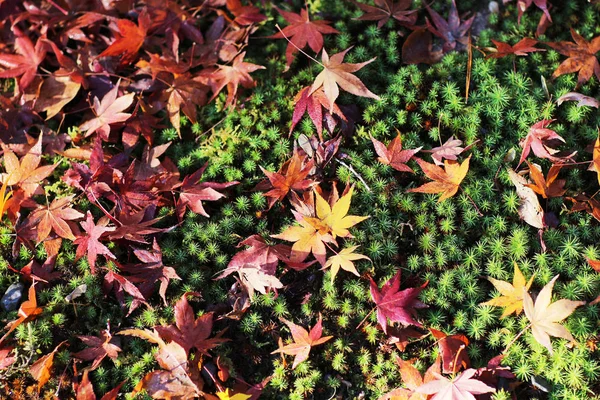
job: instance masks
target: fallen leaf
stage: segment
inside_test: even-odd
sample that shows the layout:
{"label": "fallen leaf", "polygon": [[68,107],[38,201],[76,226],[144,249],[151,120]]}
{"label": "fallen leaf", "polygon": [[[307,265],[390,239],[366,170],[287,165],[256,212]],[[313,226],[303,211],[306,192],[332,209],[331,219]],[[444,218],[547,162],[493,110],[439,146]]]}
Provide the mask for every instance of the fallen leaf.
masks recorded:
{"label": "fallen leaf", "polygon": [[150,26],[151,20],[147,10],[144,8],[138,17],[138,23],[137,25],[132,21],[128,19],[117,19],[116,24],[119,31],[114,33],[116,38],[112,44],[97,56],[100,57],[115,56],[120,58],[120,63],[122,67],[131,64],[137,57],[140,49],[144,42],[148,30]]}
{"label": "fallen leaf", "polygon": [[564,139],[553,130],[546,127],[555,120],[543,120],[536,123],[530,128],[526,137],[519,143],[523,150],[519,161],[519,165],[525,160],[531,151],[538,157],[551,160],[552,162],[563,163],[572,159],[576,152],[574,152],[569,155],[562,157],[555,156],[559,151],[549,146],[551,146],[554,142],[565,142]]}
{"label": "fallen leaf", "polygon": [[62,197],[54,199],[51,204],[44,207],[39,207],[28,216],[25,222],[25,226],[30,226],[37,231],[37,240],[39,244],[46,239],[53,230],[58,236],[72,241],[76,240],[71,228],[67,222],[76,220],[84,217],[84,215],[71,207],[74,195]]}
{"label": "fallen leaf", "polygon": [[372,21],[377,21],[377,27],[381,29],[391,17],[398,21],[402,25],[408,27],[413,27],[417,19],[417,10],[409,10],[413,0],[399,0],[398,2],[394,2],[394,0],[374,0],[374,6],[354,1],[354,4],[360,8],[365,14],[355,19],[359,20]]}
{"label": "fallen leaf", "polygon": [[530,38],[523,38],[518,42],[514,45],[509,45],[509,44],[491,39],[497,49],[490,49],[494,51],[486,55],[485,59],[494,58],[502,58],[510,55],[519,56],[526,56],[530,53],[535,52],[545,51],[544,49],[540,49],[535,47],[538,42],[537,40]]}
{"label": "fallen leaf", "polygon": [[[289,132],[290,135],[298,123],[299,123],[306,112],[309,116],[316,128],[320,139],[322,142],[323,118],[327,118],[336,115],[343,121],[347,121],[347,119],[337,104],[333,104],[333,113],[328,112],[329,101],[325,95],[322,87],[311,93],[311,86],[307,86],[300,90],[296,95],[294,99],[295,105]],[[322,108],[326,110],[324,115]]]}
{"label": "fallen leaf", "polygon": [[274,351],[270,354],[281,353],[296,356],[291,369],[295,369],[297,365],[304,361],[308,358],[311,348],[324,343],[331,339],[334,336],[328,336],[322,337],[322,320],[320,315],[318,321],[309,332],[302,327],[284,319],[281,320],[287,325],[291,332],[294,340],[294,343],[281,347],[277,350]]}
{"label": "fallen leaf", "polygon": [[428,152],[432,153],[432,157],[436,165],[441,166],[443,165],[443,160],[445,159],[455,161],[457,160],[457,156],[466,150],[466,149],[462,147],[462,141],[452,136],[444,143],[440,146],[432,148],[431,150],[421,150],[424,152]]}
{"label": "fallen leaf", "polygon": [[573,313],[577,307],[585,304],[585,301],[575,301],[564,299],[551,303],[553,285],[560,275],[556,275],[549,283],[544,286],[536,298],[535,305],[530,294],[525,289],[523,299],[525,315],[530,322],[533,336],[536,341],[548,349],[549,353],[553,354],[550,336],[563,338],[572,342],[576,341],[569,331],[559,323]]}
{"label": "fallen leaf", "polygon": [[556,101],[559,106],[566,101],[577,101],[577,107],[587,106],[596,108],[600,108],[600,102],[598,99],[575,92],[569,92],[559,97]]}
{"label": "fallen leaf", "polygon": [[353,261],[364,259],[370,260],[367,256],[353,252],[360,246],[353,246],[344,249],[335,255],[330,257],[325,264],[324,269],[329,268],[330,266],[331,282],[332,284],[340,268],[344,270],[352,273],[357,276],[360,276],[354,265]]}
{"label": "fallen leaf", "polygon": [[124,113],[125,110],[130,107],[134,99],[134,93],[128,93],[120,97],[118,95],[119,84],[117,83],[109,92],[105,94],[101,101],[96,97],[94,97],[92,109],[95,115],[95,117],[85,122],[79,126],[80,130],[86,132],[85,136],[88,137],[97,131],[99,135],[104,141],[108,140],[110,133],[110,125],[126,121],[132,115],[129,113]]}
{"label": "fallen leaf", "polygon": [[494,392],[497,390],[472,377],[478,372],[474,369],[468,369],[459,374],[452,379],[449,379],[437,373],[433,373],[437,379],[424,384],[415,390],[418,393],[433,395],[430,400],[471,400],[475,399],[474,395]]}
{"label": "fallen leaf", "polygon": [[246,264],[245,266],[236,269],[236,271],[239,275],[239,279],[242,286],[248,294],[251,300],[254,297],[254,290],[266,295],[266,289],[279,289],[283,287],[283,284],[273,275],[265,273],[260,266],[250,264]]}
{"label": "fallen leaf", "polygon": [[312,86],[309,94],[313,93],[320,88],[323,88],[325,95],[329,101],[329,112],[333,114],[334,104],[339,95],[339,87],[348,92],[357,96],[366,97],[380,100],[380,97],[369,91],[360,79],[351,73],[356,72],[376,59],[374,58],[362,63],[353,64],[351,63],[342,63],[346,53],[352,48],[349,48],[341,52],[334,54],[330,58],[325,49],[323,49],[322,56],[322,64],[324,68],[316,78]]}
{"label": "fallen leaf", "polygon": [[263,194],[269,198],[269,209],[274,205],[276,201],[281,201],[286,197],[290,190],[303,191],[308,189],[317,183],[307,178],[314,167],[314,161],[306,156],[300,155],[298,151],[294,150],[293,156],[284,164],[279,172],[270,172],[261,167],[260,168],[267,177],[272,187],[272,189]]}
{"label": "fallen leaf", "polygon": [[32,376],[38,383],[37,388],[39,394],[41,389],[48,381],[52,375],[51,371],[53,364],[53,360],[54,356],[58,350],[65,342],[65,340],[57,345],[51,353],[45,355],[40,358],[30,366],[29,371]]}
{"label": "fallen leaf", "polygon": [[448,198],[453,196],[457,193],[461,183],[467,174],[469,167],[470,156],[461,164],[455,161],[444,160],[444,165],[445,169],[418,158],[415,159],[422,169],[426,176],[435,181],[433,182],[428,182],[417,188],[409,189],[407,192],[429,193],[434,194],[441,193],[440,202]]}
{"label": "fallen leaf", "polygon": [[96,400],[96,396],[94,392],[93,386],[89,378],[89,370],[85,369],[82,377],[80,382],[76,386],[76,400]]}
{"label": "fallen leaf", "polygon": [[334,239],[337,237],[351,237],[350,233],[347,229],[368,218],[368,216],[361,216],[347,215],[349,209],[354,188],[352,185],[347,193],[337,200],[332,206],[320,195],[318,191],[315,191],[316,203],[315,202],[317,217],[315,220],[325,226]]}
{"label": "fallen leaf", "polygon": [[249,399],[253,396],[241,393],[231,394],[230,395],[229,390],[228,388],[224,390],[226,391],[220,391],[216,393],[217,397],[221,400],[245,400]]}
{"label": "fallen leaf", "polygon": [[513,283],[511,284],[505,281],[498,280],[491,277],[486,277],[502,295],[489,301],[480,304],[504,308],[503,312],[500,318],[503,318],[513,313],[518,316],[523,309],[523,290],[528,291],[533,281],[534,276],[531,277],[529,281],[526,281],[516,262],[514,262],[514,270]]}
{"label": "fallen leaf", "polygon": [[520,206],[518,210],[520,218],[530,225],[538,229],[542,229],[547,226],[544,219],[545,214],[540,204],[536,193],[528,186],[529,182],[524,178],[509,168],[508,172],[511,182],[515,185],[517,194],[520,199]]}
{"label": "fallen leaf", "polygon": [[44,80],[40,90],[40,95],[35,104],[35,109],[38,111],[46,112],[46,120],[47,120],[53,117],[61,111],[62,111],[63,107],[76,97],[81,87],[81,83],[75,82],[68,76],[58,76],[52,75]]}
{"label": "fallen leaf", "polygon": [[413,325],[419,327],[423,326],[413,318],[416,317],[416,310],[428,307],[423,303],[416,299],[421,291],[427,286],[428,282],[418,287],[411,288],[400,290],[400,282],[401,270],[398,270],[395,276],[387,281],[380,290],[374,280],[370,278],[370,291],[372,299],[375,302],[377,311],[377,319],[384,332],[387,333],[387,322],[388,318],[392,322],[399,322],[405,325]]}
{"label": "fallen leaf", "polygon": [[399,131],[397,137],[390,142],[387,147],[381,142],[371,137],[371,140],[378,156],[378,161],[393,168],[398,171],[403,172],[415,172],[410,168],[406,164],[416,153],[420,151],[422,147],[416,149],[404,150],[403,151],[400,132]]}
{"label": "fallen leaf", "polygon": [[456,6],[455,0],[452,0],[448,18],[448,21],[443,18],[427,4],[425,6],[431,18],[433,25],[426,17],[427,28],[435,35],[443,39],[444,40],[443,51],[446,52],[453,50],[456,46],[456,41],[466,46],[468,41],[466,35],[474,21],[475,17],[474,15],[465,21],[461,21]]}
{"label": "fallen leaf", "polygon": [[596,57],[596,53],[600,50],[600,35],[588,42],[571,27],[571,34],[575,43],[571,42],[550,42],[546,44],[551,47],[563,55],[568,56],[568,58],[560,64],[553,74],[553,78],[569,73],[578,72],[578,79],[577,86],[580,86],[588,81],[594,73],[599,80],[600,78],[600,65]]}
{"label": "fallen leaf", "polygon": [[111,360],[116,360],[121,349],[117,341],[108,330],[102,330],[98,336],[88,336],[90,335],[77,336],[88,348],[73,354],[73,357],[86,361],[93,361],[91,368],[92,371],[99,367],[104,358],[108,356]]}
{"label": "fallen leaf", "polygon": [[429,367],[423,377],[417,368],[410,362],[397,357],[396,361],[399,366],[402,381],[406,388],[401,388],[395,389],[379,398],[378,400],[427,400],[428,396],[426,394],[414,392],[415,390],[426,383],[436,380],[437,375],[441,374],[440,366],[440,362],[439,358]]}
{"label": "fallen leaf", "polygon": [[285,27],[282,31],[266,38],[275,39],[287,38],[289,41],[286,50],[286,58],[287,62],[285,71],[289,70],[289,68],[294,59],[294,56],[298,49],[304,49],[307,45],[316,53],[320,52],[323,47],[323,34],[336,34],[340,32],[329,26],[330,22],[323,20],[310,20],[307,8],[301,10],[300,14],[283,10],[274,5],[273,6],[279,13],[290,25]]}
{"label": "fallen leaf", "polygon": [[35,282],[30,287],[28,291],[28,300],[24,301],[20,306],[17,319],[8,323],[7,326],[9,329],[1,339],[0,337],[0,344],[21,324],[34,318],[42,313],[43,309],[37,305],[36,293],[35,288]]}
{"label": "fallen leaf", "polygon": [[469,342],[468,338],[461,334],[448,335],[441,331],[432,328],[428,328],[435,339],[436,337],[442,360],[442,372],[446,374],[454,374],[462,368],[468,368],[470,364],[470,360],[466,348],[468,346]]}
{"label": "fallen leaf", "polygon": [[537,166],[526,161],[529,167],[529,174],[535,184],[527,184],[527,187],[531,188],[535,192],[545,198],[562,197],[566,191],[564,187],[567,181],[563,179],[557,179],[558,174],[562,167],[562,165],[552,165],[545,179],[542,172]]}
{"label": "fallen leaf", "polygon": [[113,231],[115,227],[110,227],[99,225],[95,225],[94,220],[90,211],[87,211],[86,220],[80,223],[87,235],[83,235],[77,238],[74,242],[78,246],[76,250],[76,259],[80,259],[83,255],[87,253],[87,257],[91,270],[92,274],[95,274],[95,268],[96,260],[98,255],[103,255],[107,258],[116,259],[113,253],[104,245],[99,240],[104,233]]}
{"label": "fallen leaf", "polygon": [[25,90],[34,80],[39,66],[45,58],[46,54],[46,47],[43,38],[39,38],[34,46],[31,40],[26,36],[22,34],[17,34],[14,40],[14,48],[18,54],[0,54],[0,65],[6,69],[0,72],[0,78],[7,78],[20,77],[18,84],[21,91]]}
{"label": "fallen leaf", "polygon": [[208,82],[213,93],[211,101],[217,96],[224,87],[227,87],[228,94],[225,104],[225,108],[232,106],[236,99],[239,85],[245,88],[251,88],[255,86],[255,82],[249,74],[257,70],[266,68],[263,66],[254,64],[243,61],[245,56],[246,52],[242,52],[235,57],[231,66],[225,65],[218,65],[218,68],[209,75]]}
{"label": "fallen leaf", "polygon": [[442,50],[434,51],[433,48],[433,38],[431,32],[424,28],[416,29],[404,40],[402,47],[402,62],[405,64],[417,64],[421,63],[430,64],[436,64],[443,56]]}

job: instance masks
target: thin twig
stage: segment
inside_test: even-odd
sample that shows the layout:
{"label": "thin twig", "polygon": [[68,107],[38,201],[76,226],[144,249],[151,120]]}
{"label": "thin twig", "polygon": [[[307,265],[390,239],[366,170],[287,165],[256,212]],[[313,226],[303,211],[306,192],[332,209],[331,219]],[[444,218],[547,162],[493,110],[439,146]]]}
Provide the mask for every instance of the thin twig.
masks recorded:
{"label": "thin twig", "polygon": [[345,167],[354,175],[358,178],[365,187],[369,193],[371,190],[367,183],[364,180],[353,168],[352,166],[347,164],[340,160],[341,159],[336,158],[335,160],[339,163]]}

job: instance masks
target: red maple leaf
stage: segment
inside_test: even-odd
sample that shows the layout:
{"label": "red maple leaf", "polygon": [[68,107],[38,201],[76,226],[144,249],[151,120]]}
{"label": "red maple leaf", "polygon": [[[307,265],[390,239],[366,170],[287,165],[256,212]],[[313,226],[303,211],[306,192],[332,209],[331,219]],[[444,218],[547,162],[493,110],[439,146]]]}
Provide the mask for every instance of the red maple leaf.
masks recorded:
{"label": "red maple leaf", "polygon": [[[295,105],[290,128],[290,135],[295,127],[300,121],[305,113],[306,111],[317,129],[320,140],[323,141],[322,131],[323,129],[323,117],[329,119],[333,119],[332,114],[336,115],[344,121],[348,121],[337,104],[333,103],[333,108],[331,114],[329,111],[329,102],[322,88],[319,89],[311,93],[311,87],[309,86],[300,90],[296,95],[294,99]],[[325,113],[323,113],[323,108],[325,109]]]}
{"label": "red maple leaf", "polygon": [[37,231],[37,240],[39,244],[46,239],[53,230],[59,236],[65,239],[74,240],[76,239],[68,222],[79,219],[84,217],[84,215],[70,206],[73,199],[74,195],[54,199],[50,205],[39,207],[30,214],[24,224]]}
{"label": "red maple leaf", "polygon": [[562,62],[552,75],[555,78],[561,75],[569,73],[578,72],[578,79],[577,86],[580,86],[589,80],[594,73],[600,81],[600,64],[595,54],[600,50],[600,35],[588,42],[571,27],[571,34],[575,43],[571,42],[553,42],[547,43],[548,45],[563,55],[568,56],[566,60]]}
{"label": "red maple leaf", "polygon": [[199,182],[208,164],[207,162],[205,165],[194,173],[185,177],[182,183],[178,186],[180,193],[179,199],[176,204],[177,214],[181,221],[187,208],[196,213],[207,217],[209,216],[204,209],[201,201],[215,201],[225,196],[218,191],[240,183],[236,181],[224,183],[208,182]]}
{"label": "red maple leaf", "polygon": [[122,275],[110,270],[105,274],[103,284],[103,289],[106,294],[114,290],[115,296],[122,308],[125,304],[125,293],[129,294],[133,298],[129,307],[127,315],[129,315],[142,304],[152,308],[147,302],[146,299],[134,283]]}
{"label": "red maple leaf", "polygon": [[98,367],[105,357],[108,357],[114,360],[118,357],[118,353],[121,349],[116,338],[114,338],[108,330],[102,330],[98,336],[90,336],[86,335],[82,336],[77,336],[88,348],[73,354],[74,357],[85,361],[93,361],[91,368],[93,371]]}
{"label": "red maple leaf", "polygon": [[430,331],[434,337],[438,340],[438,344],[442,357],[442,369],[444,373],[454,374],[455,373],[462,368],[466,368],[471,364],[465,347],[470,343],[467,337],[461,334],[447,335],[443,332],[430,328]]}
{"label": "red maple leaf", "polygon": [[87,253],[87,257],[91,270],[92,274],[95,274],[95,266],[98,255],[103,255],[108,258],[112,259],[116,258],[112,252],[98,240],[107,232],[114,231],[114,227],[95,225],[94,220],[90,211],[87,211],[86,220],[79,223],[88,235],[80,236],[73,242],[78,245],[76,252],[76,259],[80,259],[83,255]]}
{"label": "red maple leaf", "polygon": [[251,6],[243,6],[240,0],[227,0],[226,3],[227,8],[236,18],[232,21],[235,23],[243,26],[250,25],[264,21],[266,17],[260,13],[260,11],[258,7],[250,5]]}
{"label": "red maple leaf", "polygon": [[391,167],[398,171],[405,172],[415,172],[410,168],[406,164],[415,154],[421,150],[421,146],[417,149],[403,150],[402,145],[400,132],[399,131],[397,137],[390,142],[387,147],[381,142],[371,137],[372,142],[379,157],[378,160],[382,163]]}
{"label": "red maple leaf", "polygon": [[331,339],[334,336],[328,336],[322,337],[322,319],[320,315],[318,321],[309,332],[302,327],[284,319],[281,320],[287,325],[291,332],[294,340],[294,343],[285,346],[281,346],[281,343],[279,349],[272,352],[271,354],[280,353],[296,356],[291,369],[295,369],[297,365],[304,361],[308,358],[311,348],[324,343]]}
{"label": "red maple leaf", "polygon": [[19,83],[19,89],[22,91],[28,87],[34,80],[38,67],[42,62],[46,55],[46,49],[43,38],[38,39],[34,47],[31,40],[26,36],[21,34],[16,36],[15,43],[15,49],[18,54],[0,54],[0,65],[6,69],[0,72],[0,78],[11,78],[20,76]]}
{"label": "red maple leaf", "polygon": [[321,51],[324,43],[323,38],[323,34],[336,34],[340,32],[329,26],[330,22],[323,20],[310,20],[307,9],[302,9],[300,14],[295,13],[283,10],[275,6],[273,6],[284,18],[291,25],[286,27],[280,32],[267,38],[278,39],[285,38],[289,39],[286,51],[286,72],[295,58],[295,53],[300,49],[304,49],[307,44],[316,53]]}
{"label": "red maple leaf", "polygon": [[[229,263],[227,268],[237,268],[242,267],[247,264],[257,265],[268,274],[274,275],[279,261],[288,260],[291,252],[291,247],[283,244],[269,245],[260,235],[252,235],[239,243],[237,247],[248,246],[248,248],[235,254]],[[225,276],[219,276],[220,279]]]}
{"label": "red maple leaf", "polygon": [[137,58],[139,50],[143,44],[151,21],[146,8],[138,15],[138,25],[127,19],[118,19],[116,22],[119,33],[115,32],[116,39],[111,45],[98,55],[98,57],[115,56],[120,57],[120,64],[122,67],[130,64]]}
{"label": "red maple leaf", "polygon": [[486,55],[486,59],[489,58],[502,58],[510,55],[519,56],[525,56],[529,53],[536,52],[545,51],[547,50],[536,48],[535,46],[538,42],[537,40],[530,38],[523,38],[518,42],[514,45],[509,45],[509,44],[491,39],[496,47],[492,53]]}
{"label": "red maple leaf", "polygon": [[402,25],[410,28],[414,27],[417,17],[417,10],[409,10],[413,0],[400,0],[396,3],[392,0],[374,0],[375,6],[354,2],[365,13],[357,20],[378,21],[377,27],[382,28],[390,18],[393,18],[400,22]]}
{"label": "red maple leaf", "polygon": [[226,100],[225,107],[232,106],[236,99],[239,85],[245,88],[251,88],[255,86],[255,82],[249,74],[260,69],[264,69],[266,67],[242,61],[247,53],[243,52],[235,57],[231,66],[225,65],[218,65],[217,69],[209,70],[202,75],[207,76],[207,81],[213,93],[211,101],[217,96],[224,87],[227,87],[228,94]]}
{"label": "red maple leaf", "polygon": [[228,341],[228,339],[224,339],[217,335],[216,337],[210,338],[213,326],[213,312],[206,313],[196,319],[194,312],[186,297],[191,293],[185,293],[175,305],[175,323],[167,326],[156,326],[155,329],[163,339],[169,342],[175,342],[181,346],[188,355],[192,347],[202,354],[208,355],[208,351],[224,342]]}
{"label": "red maple leaf", "polygon": [[371,277],[370,288],[371,296],[376,305],[377,313],[377,319],[385,333],[387,333],[387,320],[394,322],[399,322],[405,325],[414,325],[419,327],[423,326],[413,318],[416,317],[416,309],[425,308],[428,306],[417,300],[417,296],[426,286],[428,282],[419,287],[405,289],[400,291],[400,280],[401,272],[399,269],[397,274],[392,278],[386,282],[380,292],[375,282]]}
{"label": "red maple leaf", "polygon": [[443,39],[444,40],[443,51],[446,52],[453,50],[456,46],[456,41],[466,46],[468,40],[465,36],[467,32],[470,28],[474,21],[475,16],[474,15],[467,20],[461,22],[456,5],[455,0],[452,0],[451,8],[449,12],[448,21],[443,18],[427,4],[425,5],[433,23],[426,19],[428,29],[435,35]]}
{"label": "red maple leaf", "polygon": [[554,156],[559,151],[549,146],[551,146],[553,142],[565,142],[564,139],[553,130],[546,128],[555,120],[543,120],[536,123],[530,128],[526,137],[519,142],[523,150],[519,161],[519,165],[525,160],[531,151],[538,157],[548,159],[554,162],[564,162],[570,160],[577,153],[575,152],[563,157]]}

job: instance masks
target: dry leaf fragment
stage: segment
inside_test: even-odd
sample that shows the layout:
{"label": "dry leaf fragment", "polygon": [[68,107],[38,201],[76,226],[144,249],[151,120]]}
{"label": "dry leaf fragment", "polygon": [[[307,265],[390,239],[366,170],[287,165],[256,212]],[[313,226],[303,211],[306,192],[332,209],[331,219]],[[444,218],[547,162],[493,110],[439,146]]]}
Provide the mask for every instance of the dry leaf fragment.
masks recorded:
{"label": "dry leaf fragment", "polygon": [[571,27],[571,34],[575,43],[571,42],[551,42],[547,44],[560,53],[569,57],[562,62],[552,75],[555,78],[561,75],[576,72],[578,72],[578,81],[577,85],[579,86],[587,82],[594,73],[599,80],[600,78],[600,66],[596,54],[600,49],[600,35],[588,42]]}
{"label": "dry leaf fragment", "polygon": [[567,181],[563,179],[557,179],[559,171],[561,170],[562,166],[561,164],[551,166],[545,179],[542,172],[537,166],[526,161],[529,167],[529,176],[533,179],[535,184],[526,185],[544,198],[562,197],[566,191],[564,187]]}
{"label": "dry leaf fragment", "polygon": [[415,149],[406,150],[402,148],[402,144],[400,132],[399,131],[397,137],[392,140],[386,147],[383,143],[375,139],[371,135],[371,139],[378,157],[378,161],[393,168],[398,171],[403,172],[415,172],[410,168],[406,164],[416,153],[420,151],[422,147]]}
{"label": "dry leaf fragment", "polygon": [[553,286],[559,275],[556,275],[549,283],[544,286],[536,298],[535,305],[529,293],[524,288],[524,296],[523,301],[525,314],[531,324],[532,332],[533,336],[538,343],[547,348],[550,354],[553,354],[550,336],[559,337],[571,341],[576,341],[569,331],[559,323],[573,313],[577,307],[585,304],[585,301],[574,301],[565,299],[561,299],[553,303],[551,301]]}
{"label": "dry leaf fragment", "polygon": [[64,342],[59,343],[51,353],[45,355],[32,364],[29,371],[32,376],[38,383],[37,390],[38,388],[38,393],[45,384],[47,383],[51,376],[51,371],[53,364],[53,360],[54,356],[58,350],[66,341],[62,341]]}
{"label": "dry leaf fragment", "polygon": [[514,270],[513,283],[511,284],[505,281],[498,280],[491,277],[486,277],[502,295],[498,297],[481,304],[482,305],[486,305],[500,307],[504,308],[503,313],[500,318],[503,318],[513,313],[519,315],[523,309],[523,290],[529,290],[530,287],[533,281],[534,276],[531,277],[529,281],[526,281],[516,262],[514,262]]}
{"label": "dry leaf fragment", "polygon": [[543,229],[546,225],[544,219],[545,214],[539,202],[539,200],[535,192],[528,186],[529,182],[523,177],[519,175],[513,170],[509,168],[508,171],[509,176],[513,184],[515,185],[517,194],[520,199],[521,204],[518,210],[520,218],[530,225],[539,229]]}
{"label": "dry leaf fragment", "polygon": [[486,59],[491,58],[502,58],[510,55],[519,56],[525,56],[532,52],[536,52],[545,51],[544,49],[540,49],[535,47],[538,42],[537,40],[530,38],[523,38],[518,42],[514,45],[509,45],[509,44],[491,39],[492,42],[496,45],[496,49],[490,49],[495,51],[485,56]]}
{"label": "dry leaf fragment", "polygon": [[380,97],[376,95],[367,89],[363,82],[353,74],[376,59],[374,58],[362,63],[342,63],[346,53],[352,48],[349,48],[341,52],[334,54],[330,58],[325,49],[323,49],[322,56],[323,71],[317,76],[312,86],[309,94],[313,93],[317,90],[322,87],[326,97],[329,101],[329,112],[334,113],[334,104],[339,95],[339,87],[348,92],[357,96],[373,98],[380,101]]}
{"label": "dry leaf fragment", "polygon": [[407,192],[429,193],[434,194],[441,193],[440,202],[456,194],[460,186],[468,171],[469,167],[470,156],[461,164],[454,161],[444,160],[445,169],[430,163],[426,162],[422,159],[416,158],[417,162],[422,169],[426,176],[435,181],[433,182],[428,182],[417,188],[409,189]]}
{"label": "dry leaf fragment", "polygon": [[577,101],[577,107],[587,106],[596,108],[600,108],[600,102],[598,99],[575,92],[569,92],[559,97],[556,101],[559,106],[566,101]]}

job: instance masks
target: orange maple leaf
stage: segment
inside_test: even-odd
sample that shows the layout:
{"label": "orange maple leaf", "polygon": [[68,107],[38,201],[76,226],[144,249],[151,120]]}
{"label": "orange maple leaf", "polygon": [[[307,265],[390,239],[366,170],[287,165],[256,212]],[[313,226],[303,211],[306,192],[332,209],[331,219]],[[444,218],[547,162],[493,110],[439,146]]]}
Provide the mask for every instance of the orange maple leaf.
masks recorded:
{"label": "orange maple leaf", "polygon": [[571,27],[571,34],[575,43],[571,42],[556,42],[546,43],[548,45],[563,55],[568,56],[568,58],[560,64],[553,74],[553,78],[569,73],[578,72],[578,79],[577,86],[580,86],[589,80],[594,73],[599,80],[600,78],[600,65],[596,57],[596,53],[600,50],[600,35],[588,42]]}
{"label": "orange maple leaf", "polygon": [[409,189],[408,192],[430,193],[434,194],[441,193],[442,195],[438,201],[442,201],[450,197],[454,196],[457,192],[461,183],[467,174],[469,167],[470,156],[461,164],[454,161],[445,160],[444,165],[445,169],[418,158],[415,159],[422,169],[426,176],[435,181],[433,182],[428,182],[417,188]]}
{"label": "orange maple leaf", "polygon": [[309,332],[302,327],[284,319],[281,320],[290,328],[294,342],[294,343],[281,347],[277,350],[274,351],[270,354],[281,353],[296,356],[291,369],[295,369],[297,365],[306,360],[312,347],[322,344],[330,340],[333,336],[322,337],[322,319],[320,315],[318,321]]}

